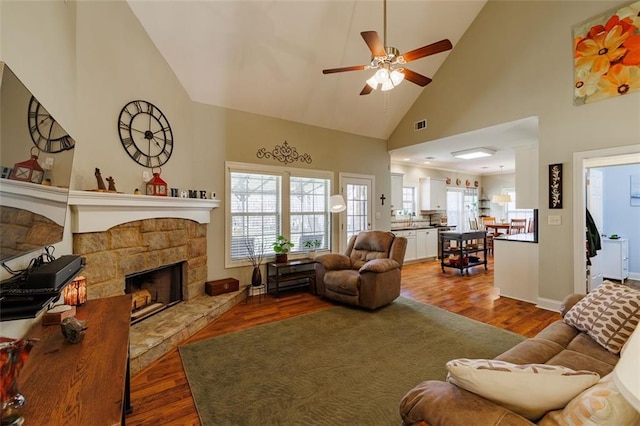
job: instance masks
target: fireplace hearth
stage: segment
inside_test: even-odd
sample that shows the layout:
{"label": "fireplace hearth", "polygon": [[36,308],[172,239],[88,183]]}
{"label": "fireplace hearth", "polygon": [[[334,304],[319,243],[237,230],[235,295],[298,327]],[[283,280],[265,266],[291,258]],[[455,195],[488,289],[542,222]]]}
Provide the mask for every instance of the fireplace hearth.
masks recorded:
{"label": "fireplace hearth", "polygon": [[180,262],[174,264],[165,266],[155,269],[136,273],[126,276],[125,281],[125,294],[132,294],[132,313],[131,318],[132,324],[139,322],[182,301],[182,284],[186,262]]}

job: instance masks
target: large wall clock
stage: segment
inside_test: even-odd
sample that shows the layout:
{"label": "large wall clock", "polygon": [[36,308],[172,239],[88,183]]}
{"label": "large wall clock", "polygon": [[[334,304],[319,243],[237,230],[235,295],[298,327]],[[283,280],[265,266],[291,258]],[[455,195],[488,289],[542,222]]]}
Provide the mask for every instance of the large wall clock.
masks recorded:
{"label": "large wall clock", "polygon": [[173,148],[173,136],[170,124],[161,110],[149,102],[142,100],[134,100],[125,105],[120,113],[118,121],[119,134],[123,147],[130,157],[139,164],[148,168],[158,167],[166,163],[171,156]]}
{"label": "large wall clock", "polygon": [[31,138],[36,147],[42,151],[52,153],[73,149],[75,145],[75,142],[38,101],[33,95],[29,101],[28,114],[28,125]]}

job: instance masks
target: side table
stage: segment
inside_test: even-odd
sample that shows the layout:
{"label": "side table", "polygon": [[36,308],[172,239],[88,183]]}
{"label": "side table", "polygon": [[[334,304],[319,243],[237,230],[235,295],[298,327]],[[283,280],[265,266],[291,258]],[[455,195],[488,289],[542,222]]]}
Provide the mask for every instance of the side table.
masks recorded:
{"label": "side table", "polygon": [[[304,286],[309,286],[311,292],[315,294],[315,260],[307,258],[302,258],[279,263],[273,262],[267,263],[267,291],[271,294],[273,285],[275,296],[277,299],[281,289],[289,289]],[[283,287],[282,284],[288,284]]]}

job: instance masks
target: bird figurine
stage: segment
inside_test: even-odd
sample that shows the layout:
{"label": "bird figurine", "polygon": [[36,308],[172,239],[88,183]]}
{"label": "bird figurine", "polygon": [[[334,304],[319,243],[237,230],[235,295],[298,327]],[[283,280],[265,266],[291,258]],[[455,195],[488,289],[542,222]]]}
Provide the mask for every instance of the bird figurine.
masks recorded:
{"label": "bird figurine", "polygon": [[76,343],[80,342],[83,338],[87,327],[85,327],[86,320],[79,320],[74,317],[70,317],[64,319],[61,323],[61,330],[63,335],[65,339],[71,343]]}

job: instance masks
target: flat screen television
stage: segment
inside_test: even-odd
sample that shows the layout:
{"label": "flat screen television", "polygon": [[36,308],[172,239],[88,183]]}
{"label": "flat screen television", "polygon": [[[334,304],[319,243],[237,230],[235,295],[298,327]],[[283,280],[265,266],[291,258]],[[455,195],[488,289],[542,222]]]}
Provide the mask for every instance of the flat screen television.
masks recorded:
{"label": "flat screen television", "polygon": [[[53,119],[48,113],[45,106],[40,104],[37,99],[6,64],[0,61],[0,255],[0,262],[4,263],[8,260],[34,252],[59,242],[63,239],[75,142],[70,136],[62,145],[55,146],[47,145],[46,140],[56,139],[60,135],[67,134],[57,122],[53,126]],[[29,160],[36,154],[38,163],[43,170],[42,183],[36,183],[16,179],[14,168],[15,164]]]}

